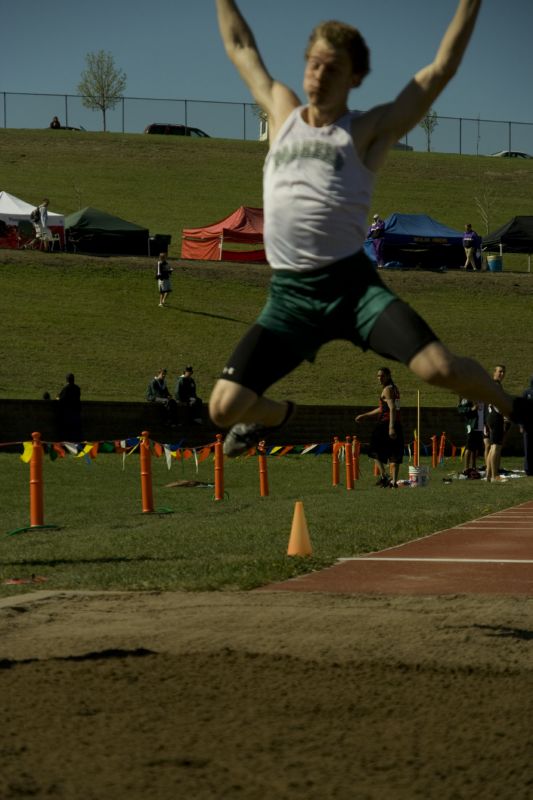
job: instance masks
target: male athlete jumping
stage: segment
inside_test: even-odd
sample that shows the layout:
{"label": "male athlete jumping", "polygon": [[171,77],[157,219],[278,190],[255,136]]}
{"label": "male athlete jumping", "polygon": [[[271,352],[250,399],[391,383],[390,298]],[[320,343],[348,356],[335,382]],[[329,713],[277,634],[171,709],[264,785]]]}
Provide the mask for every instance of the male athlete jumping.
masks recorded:
{"label": "male athlete jumping", "polygon": [[419,70],[393,101],[362,113],[348,111],[348,93],[359,86],[369,70],[369,51],[358,29],[338,21],[323,22],[313,30],[307,45],[303,87],[308,102],[303,105],[295,92],[272,77],[262,61],[253,34],[233,0],[216,0],[220,32],[227,53],[257,102],[268,115],[270,146],[264,169],[264,240],[267,257],[273,271],[268,301],[257,320],[236,347],[210,397],[210,417],[219,427],[232,427],[225,438],[224,451],[229,457],[238,455],[287,422],[294,410],[291,401],[277,402],[263,395],[265,390],[306,360],[312,361],[321,346],[332,339],[347,339],[359,347],[406,364],[419,378],[465,396],[492,403],[517,422],[532,414],[533,404],[508,396],[475,360],[451,354],[422,318],[385,286],[362,250],[375,177],[390,148],[421,120],[457,70],[473,30],[482,0],[461,0],[431,64]]}

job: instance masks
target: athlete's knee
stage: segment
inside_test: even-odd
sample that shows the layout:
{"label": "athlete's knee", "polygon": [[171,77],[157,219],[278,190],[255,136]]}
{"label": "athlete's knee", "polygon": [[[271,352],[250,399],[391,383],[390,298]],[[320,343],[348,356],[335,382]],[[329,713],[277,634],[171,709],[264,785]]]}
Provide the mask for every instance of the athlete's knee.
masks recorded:
{"label": "athlete's knee", "polygon": [[209,402],[209,414],[212,421],[217,427],[227,427],[232,424],[232,404],[231,399],[228,394],[224,392],[218,384],[216,384],[211,395]]}
{"label": "athlete's knee", "polygon": [[423,380],[431,384],[446,385],[450,382],[454,381],[462,370],[461,360],[447,349],[442,343],[436,341],[429,344],[412,359],[409,363],[409,368],[419,377]]}
{"label": "athlete's knee", "polygon": [[254,393],[244,387],[229,381],[222,379],[216,383],[211,395],[209,402],[209,414],[212,421],[216,426],[223,428],[229,427],[239,421],[242,414],[245,411],[256,401],[257,397]]}

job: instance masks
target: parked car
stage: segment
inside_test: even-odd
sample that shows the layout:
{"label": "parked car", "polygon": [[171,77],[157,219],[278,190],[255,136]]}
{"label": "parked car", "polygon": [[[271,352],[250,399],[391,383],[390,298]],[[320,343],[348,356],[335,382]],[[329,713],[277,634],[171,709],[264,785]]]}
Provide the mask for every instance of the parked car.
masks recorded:
{"label": "parked car", "polygon": [[523,152],[504,150],[490,155],[493,157],[516,158],[520,158],[529,159],[533,157]]}
{"label": "parked car", "polygon": [[153,123],[144,128],[144,133],[153,134],[187,136],[204,138],[209,138],[208,134],[198,128],[188,126],[179,124]]}

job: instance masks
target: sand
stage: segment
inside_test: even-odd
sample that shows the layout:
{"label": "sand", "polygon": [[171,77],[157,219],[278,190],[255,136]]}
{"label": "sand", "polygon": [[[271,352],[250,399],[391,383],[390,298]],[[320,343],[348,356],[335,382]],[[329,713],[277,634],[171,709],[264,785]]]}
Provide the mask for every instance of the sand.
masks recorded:
{"label": "sand", "polygon": [[393,597],[281,592],[223,593],[86,593],[38,591],[0,600],[1,671],[0,797],[155,800],[241,798],[259,800],[342,798],[348,800],[412,798],[525,800],[533,797],[533,601],[514,597]]}

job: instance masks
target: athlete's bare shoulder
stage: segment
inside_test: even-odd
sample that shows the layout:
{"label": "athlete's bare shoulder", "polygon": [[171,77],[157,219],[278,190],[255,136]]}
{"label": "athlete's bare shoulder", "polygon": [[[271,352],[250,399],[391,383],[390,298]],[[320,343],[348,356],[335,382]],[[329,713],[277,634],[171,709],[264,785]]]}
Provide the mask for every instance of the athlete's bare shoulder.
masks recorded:
{"label": "athlete's bare shoulder", "polygon": [[352,123],[352,136],[355,148],[361,160],[369,170],[375,172],[382,166],[392,145],[394,144],[394,140],[389,131],[383,131],[380,124],[388,109],[388,104],[373,107],[373,108],[354,117]]}
{"label": "athlete's bare shoulder", "polygon": [[278,81],[274,81],[272,85],[271,94],[271,105],[268,111],[269,131],[269,141],[272,143],[288,117],[294,109],[301,105],[301,101],[294,91],[284,84]]}

